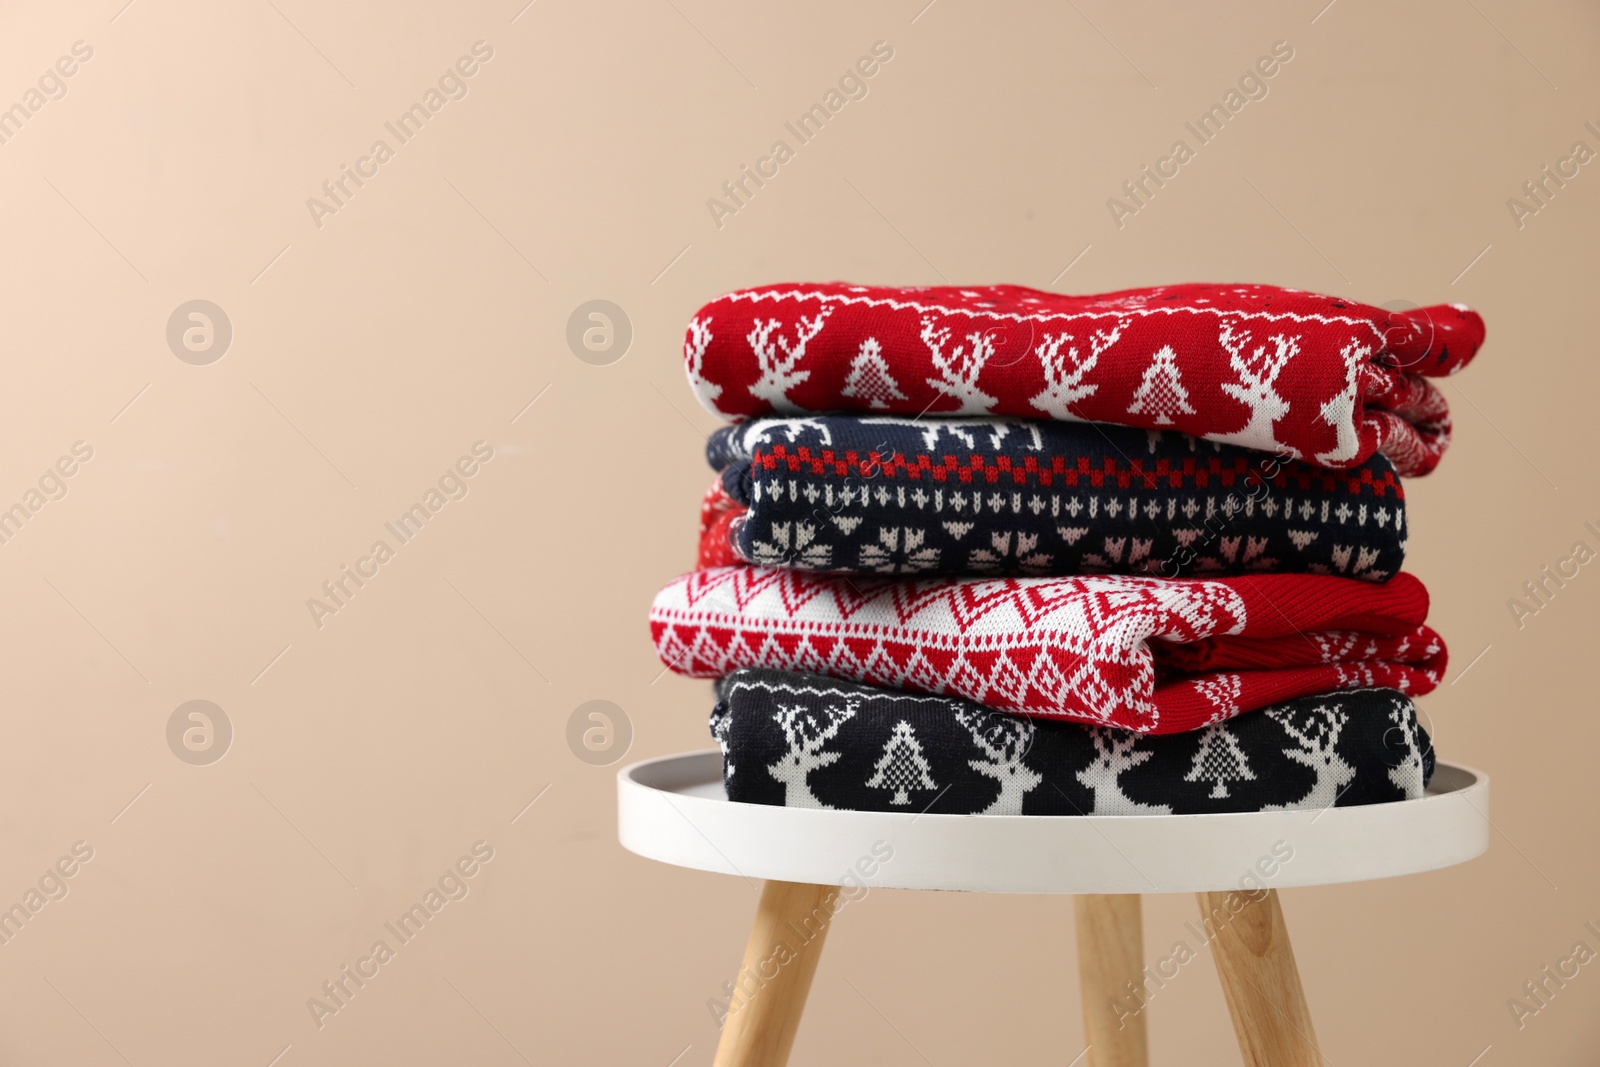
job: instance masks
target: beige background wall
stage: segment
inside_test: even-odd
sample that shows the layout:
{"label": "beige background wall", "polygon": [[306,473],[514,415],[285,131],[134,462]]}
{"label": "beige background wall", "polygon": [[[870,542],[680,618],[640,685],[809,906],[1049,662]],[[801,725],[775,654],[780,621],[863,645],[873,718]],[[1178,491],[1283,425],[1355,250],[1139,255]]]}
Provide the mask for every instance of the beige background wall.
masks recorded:
{"label": "beige background wall", "polygon": [[[1085,292],[1180,280],[1261,280],[1382,301],[1470,301],[1490,323],[1480,361],[1446,388],[1459,413],[1457,444],[1436,476],[1412,484],[1412,560],[1455,655],[1454,679],[1425,701],[1443,755],[1493,772],[1495,842],[1473,865],[1399,881],[1287,892],[1285,904],[1330,1064],[1591,1064],[1600,1041],[1600,964],[1587,967],[1519,1032],[1505,1003],[1600,921],[1594,672],[1600,581],[1588,567],[1519,630],[1506,602],[1600,519],[1594,313],[1600,167],[1590,164],[1519,230],[1505,201],[1600,124],[1594,6],[1475,0],[1212,5],[830,3],[780,9],[694,0],[314,4],[300,0],[73,0],[0,9],[0,105],[20,100],[78,40],[94,53],[0,148],[1,506],[19,501],[78,440],[94,453],[0,550],[0,904],[19,900],[80,840],[94,854],[0,951],[0,1062],[95,1064],[709,1064],[716,1034],[705,1003],[734,971],[756,892],[746,882],[648,864],[614,842],[613,769],[582,763],[566,743],[567,716],[587,699],[614,700],[632,721],[632,758],[706,747],[707,686],[658,673],[643,617],[653,589],[690,563],[708,417],[689,396],[678,361],[681,329],[698,304],[729,288],[788,279],[1008,281]],[[823,960],[795,1063],[1069,1063],[1082,1047],[1068,900],[875,892],[843,915]],[[1119,230],[1105,203],[1281,39],[1295,55],[1223,132]],[[895,54],[855,100],[719,230],[705,203],[881,39]],[[494,851],[454,901],[319,1030],[306,1003],[480,839]],[[1216,976],[1206,962],[1186,969],[1150,1007],[1158,1063],[1237,1063]],[[306,605],[480,439],[494,450],[467,487],[319,628]],[[597,297],[625,308],[635,337],[619,363],[581,363],[563,339],[571,311]],[[232,346],[209,366],[180,361],[165,341],[168,316],[190,299],[213,300],[233,324]],[[234,734],[224,759],[201,767],[178,759],[165,733],[175,707],[198,698],[223,708]],[[480,39],[494,53],[409,144],[384,130]],[[305,202],[382,137],[394,155],[320,228]],[[1183,935],[1191,897],[1150,900],[1145,935],[1152,960]]]}

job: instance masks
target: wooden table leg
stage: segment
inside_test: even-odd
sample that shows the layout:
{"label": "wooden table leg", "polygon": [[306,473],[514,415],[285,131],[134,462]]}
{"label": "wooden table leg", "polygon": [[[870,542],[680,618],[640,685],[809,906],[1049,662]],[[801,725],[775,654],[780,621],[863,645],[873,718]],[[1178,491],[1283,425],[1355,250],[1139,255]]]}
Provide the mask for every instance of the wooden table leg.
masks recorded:
{"label": "wooden table leg", "polygon": [[787,1062],[829,925],[832,920],[838,887],[768,880],[763,889],[716,1054],[713,1067],[783,1067]]}
{"label": "wooden table leg", "polygon": [[[1078,962],[1090,1067],[1148,1067],[1148,1045],[1144,1015],[1128,1005],[1143,1003],[1143,958],[1140,896],[1133,894],[1105,895],[1098,894],[1075,897]],[[1129,984],[1140,994],[1136,1002],[1130,993]]]}
{"label": "wooden table leg", "polygon": [[1203,892],[1198,894],[1203,921],[1212,940],[1214,957],[1246,1067],[1319,1067],[1322,1061],[1276,890],[1269,890],[1258,899],[1245,892]]}

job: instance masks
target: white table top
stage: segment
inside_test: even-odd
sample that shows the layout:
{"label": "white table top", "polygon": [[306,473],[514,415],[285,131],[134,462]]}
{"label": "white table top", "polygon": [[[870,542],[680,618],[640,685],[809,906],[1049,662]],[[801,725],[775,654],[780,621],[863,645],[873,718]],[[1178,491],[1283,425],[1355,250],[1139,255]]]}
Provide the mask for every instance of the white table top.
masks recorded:
{"label": "white table top", "polygon": [[1440,762],[1426,796],[1420,800],[1320,810],[1209,815],[1069,816],[991,816],[869,812],[795,808],[728,802],[721,785],[721,754],[712,750],[636,762],[618,772],[618,826],[621,845],[639,855],[674,865],[753,878],[831,885],[861,883],[869,887],[1016,893],[1147,893],[1305,886],[1395,877],[1459,864],[1484,853],[1489,839],[1489,779],[1476,769]]}

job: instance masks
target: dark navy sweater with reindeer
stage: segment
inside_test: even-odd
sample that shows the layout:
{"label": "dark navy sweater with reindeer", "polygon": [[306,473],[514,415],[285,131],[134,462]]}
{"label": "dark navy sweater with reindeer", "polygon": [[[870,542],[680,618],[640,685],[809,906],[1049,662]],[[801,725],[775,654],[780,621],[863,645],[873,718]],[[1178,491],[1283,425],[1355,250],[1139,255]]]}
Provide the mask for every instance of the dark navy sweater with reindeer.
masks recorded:
{"label": "dark navy sweater with reindeer", "polygon": [[1185,733],[1157,736],[1007,715],[960,699],[889,691],[807,674],[744,668],[721,679],[710,726],[724,754],[724,780],[729,800],[776,805],[958,814],[1081,815],[1195,814],[1271,810],[1310,810],[1420,798],[1435,766],[1432,745],[1409,698],[1393,689],[1363,688],[1297,699]]}
{"label": "dark navy sweater with reindeer", "polygon": [[815,570],[883,574],[1069,575],[1087,573],[1149,574],[1170,577],[1276,572],[1315,573],[1384,581],[1401,570],[1408,531],[1402,485],[1391,462],[1379,453],[1344,471],[1325,469],[1266,453],[1168,432],[1076,422],[843,415],[758,419],[720,429],[708,440],[707,458],[720,475],[702,511],[701,566],[739,562]]}

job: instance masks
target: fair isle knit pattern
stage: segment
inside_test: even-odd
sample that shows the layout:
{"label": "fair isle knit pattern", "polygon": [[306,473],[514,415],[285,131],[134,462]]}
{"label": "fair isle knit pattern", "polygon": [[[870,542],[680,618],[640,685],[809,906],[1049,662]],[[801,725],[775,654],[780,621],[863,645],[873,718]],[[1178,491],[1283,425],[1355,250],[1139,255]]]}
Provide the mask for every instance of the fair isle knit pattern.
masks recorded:
{"label": "fair isle knit pattern", "polygon": [[1299,698],[1185,734],[1157,737],[1004,714],[967,701],[894,692],[811,675],[751,669],[737,671],[720,681],[710,727],[723,752],[725,792],[731,801],[795,807],[943,814],[1018,815],[1139,815],[1311,810],[1418,799],[1435,767],[1432,746],[1409,698],[1393,689],[1366,688]]}
{"label": "fair isle knit pattern", "polygon": [[804,671],[886,687],[961,697],[1003,711],[1119,727],[1144,734],[1193,730],[1283,700],[1334,690],[1377,685],[1422,694],[1437,686],[1447,660],[1442,640],[1424,624],[1429,598],[1420,582],[1404,572],[1382,585],[1334,577],[1277,574],[1232,578],[1171,580],[1128,576],[921,580],[853,578],[765,567],[719,567],[683,575],[659,592],[649,613],[652,637],[663,663],[680,674],[715,678],[747,666]]}
{"label": "fair isle knit pattern", "polygon": [[684,352],[690,384],[703,404],[726,419],[847,411],[892,415],[989,416],[1099,422],[1176,431],[1336,468],[1356,467],[1377,451],[1389,457],[1402,477],[1428,473],[1448,446],[1450,423],[1446,401],[1425,378],[1452,374],[1470,361],[1484,338],[1483,320],[1461,304],[1393,312],[1337,298],[1261,285],[1181,285],[1071,297],[1017,286],[896,288],[827,283],[774,285],[730,293],[705,305],[689,324]]}
{"label": "fair isle knit pattern", "polygon": [[717,430],[707,443],[707,459],[722,474],[702,513],[702,567],[735,559],[758,565],[872,574],[1058,575],[1112,572],[1177,577],[1273,572],[1317,573],[1385,581],[1402,568],[1407,534],[1404,491],[1390,461],[1376,454],[1357,467],[1338,472],[1176,433],[1087,424],[989,419],[911,419],[889,416],[825,415],[805,418],[759,419]]}

